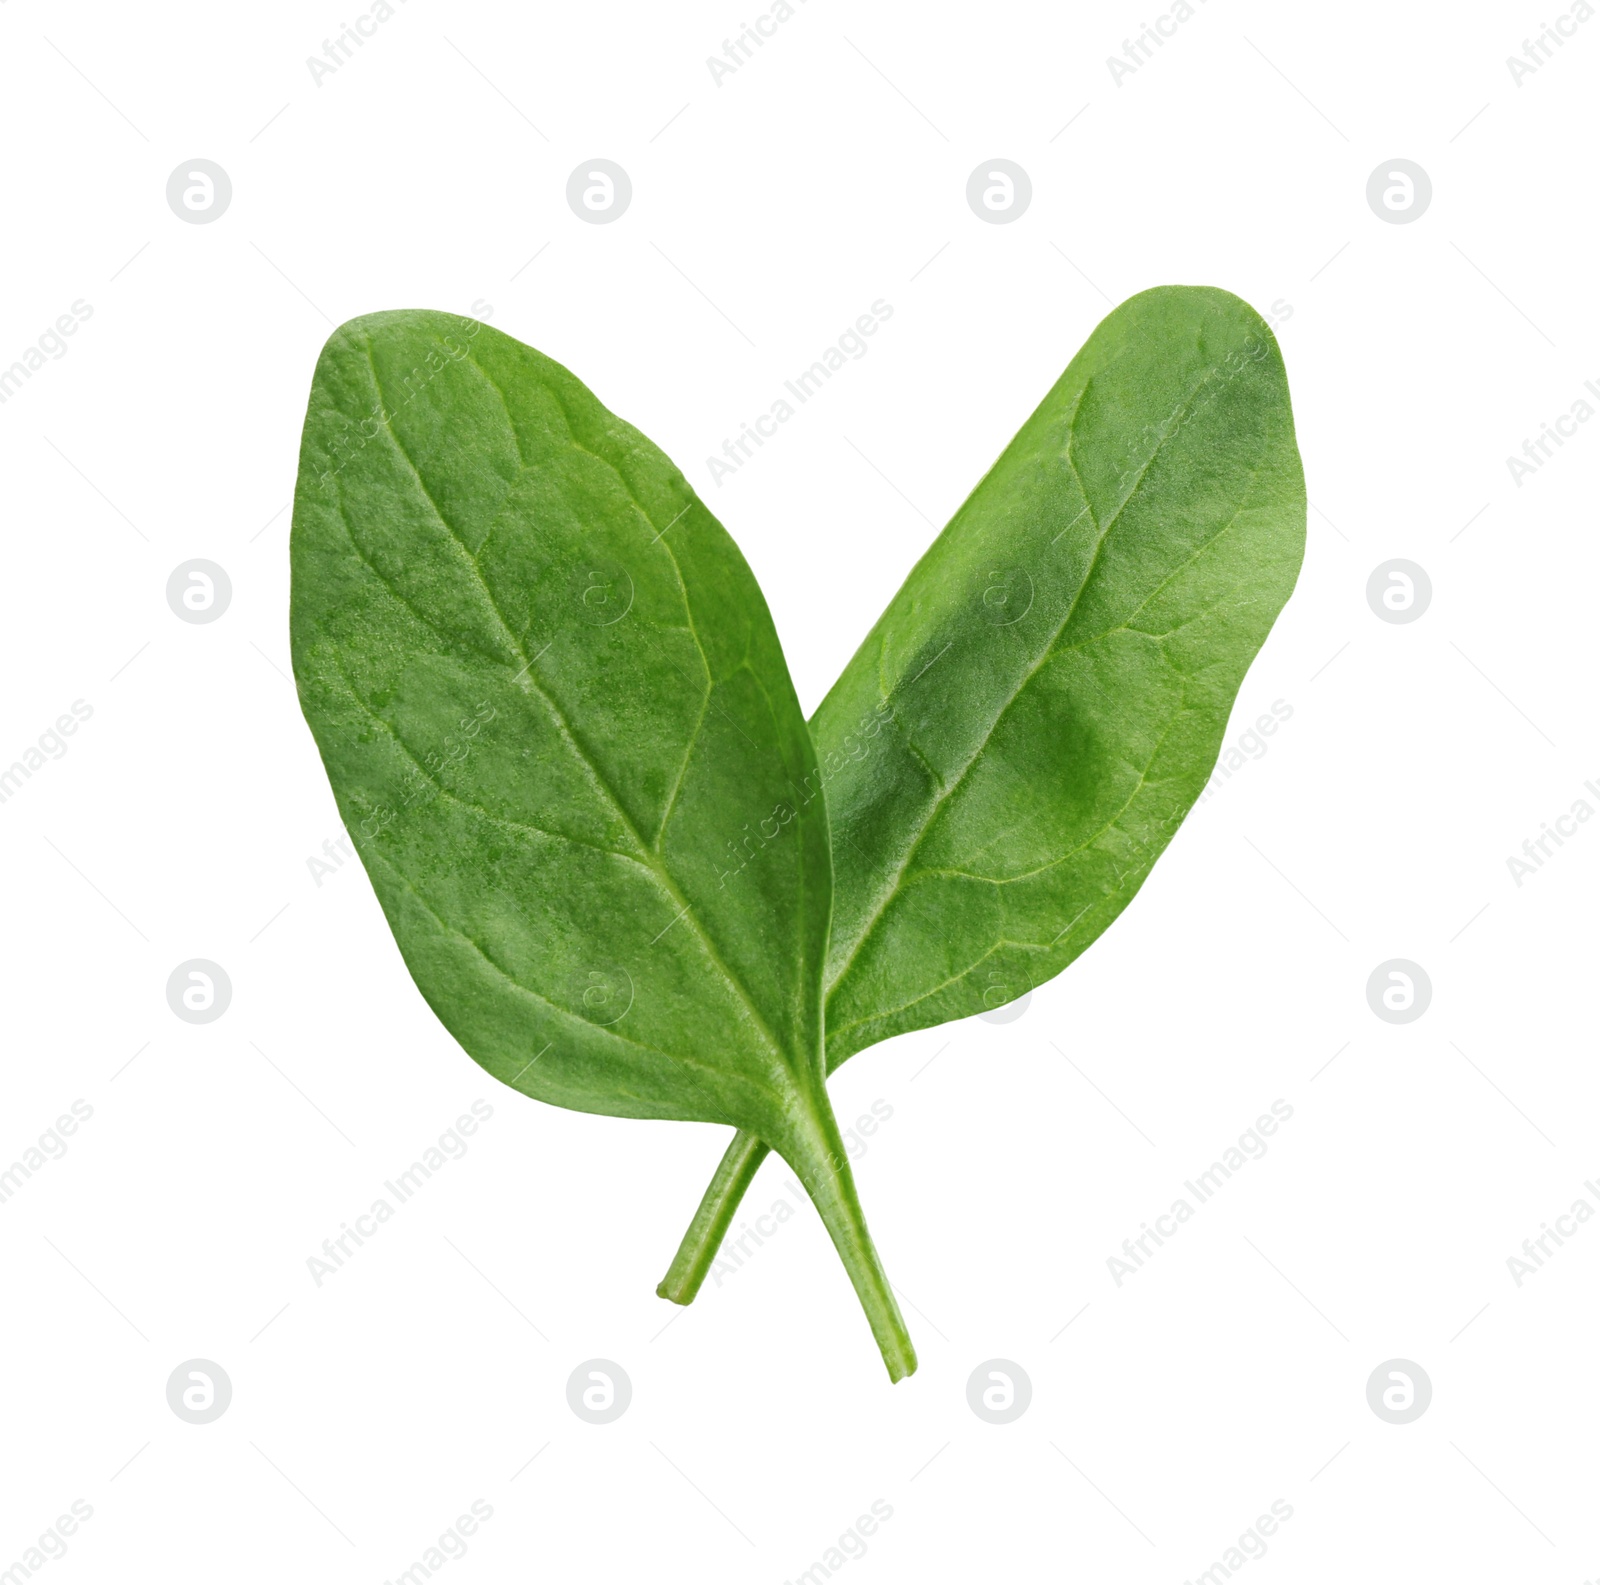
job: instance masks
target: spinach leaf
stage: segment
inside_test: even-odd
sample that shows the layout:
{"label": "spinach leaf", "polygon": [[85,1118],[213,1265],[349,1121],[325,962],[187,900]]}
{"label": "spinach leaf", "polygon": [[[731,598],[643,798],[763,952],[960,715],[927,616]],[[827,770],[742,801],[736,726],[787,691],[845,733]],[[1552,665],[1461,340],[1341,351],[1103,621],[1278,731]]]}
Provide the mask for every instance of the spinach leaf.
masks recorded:
{"label": "spinach leaf", "polygon": [[893,1380],[915,1369],[915,1355],[866,1228],[824,1084],[821,989],[832,896],[829,838],[813,748],[762,593],[737,548],[669,461],[558,364],[489,327],[441,314],[406,311],[352,320],[329,340],[315,370],[303,439],[292,532],[292,648],[299,695],[339,805],[411,975],[429,1004],[473,1059],[506,1084],[556,1105],[613,1115],[727,1122],[781,1153],[802,1178],[854,1282]]}
{"label": "spinach leaf", "polygon": [[[881,1039],[1000,1006],[1058,973],[1100,935],[1132,899],[1207,781],[1244,674],[1292,590],[1303,557],[1306,503],[1285,372],[1272,331],[1245,302],[1216,288],[1162,287],[1136,295],[1109,314],[915,568],[825,699],[811,723],[831,818],[836,900],[825,977],[828,1070]],[[683,1304],[693,1299],[766,1148],[747,1134],[732,1141],[659,1293]]]}

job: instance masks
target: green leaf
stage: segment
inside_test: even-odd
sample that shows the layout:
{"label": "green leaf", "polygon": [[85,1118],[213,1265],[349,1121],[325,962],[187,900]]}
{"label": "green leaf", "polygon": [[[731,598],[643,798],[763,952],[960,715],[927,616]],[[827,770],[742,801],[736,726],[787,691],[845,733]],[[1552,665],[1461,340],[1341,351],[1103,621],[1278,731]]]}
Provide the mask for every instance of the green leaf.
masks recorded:
{"label": "green leaf", "polygon": [[614,1115],[729,1122],[784,1154],[811,1193],[851,1274],[895,1378],[916,1364],[863,1221],[823,1083],[821,978],[832,902],[825,806],[800,794],[817,780],[814,752],[764,599],[738,549],[669,461],[556,363],[484,325],[429,312],[395,312],[350,321],[328,341],[315,372],[303,440],[292,537],[292,646],[299,693],[336,797],[412,977],[436,1014],[472,1057],[501,1081],[551,1104]]}
{"label": "green leaf", "polygon": [[[1132,898],[1210,777],[1237,689],[1294,585],[1303,556],[1306,503],[1285,372],[1272,331],[1245,302],[1216,288],[1161,287],[1131,298],[1108,315],[914,570],[816,712],[812,726],[831,816],[836,899],[826,971],[828,1069],[879,1040],[1000,1006],[1054,976],[1098,938]],[[736,1137],[660,1292],[687,1303],[765,1150]]]}

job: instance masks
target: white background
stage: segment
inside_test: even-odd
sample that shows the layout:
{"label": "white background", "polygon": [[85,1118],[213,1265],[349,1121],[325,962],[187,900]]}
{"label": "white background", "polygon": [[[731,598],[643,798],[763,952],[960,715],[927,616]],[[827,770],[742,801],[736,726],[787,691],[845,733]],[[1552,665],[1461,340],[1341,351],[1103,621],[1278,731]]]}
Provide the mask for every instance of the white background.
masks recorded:
{"label": "white background", "polygon": [[[70,6],[0,5],[1,366],[83,298],[93,315],[0,409],[4,534],[0,764],[21,756],[77,698],[94,714],[0,809],[5,885],[0,1167],[81,1097],[94,1116],[0,1208],[0,1570],[80,1498],[94,1509],[49,1580],[393,1580],[477,1498],[494,1510],[445,1579],[793,1580],[878,1498],[894,1510],[847,1578],[1190,1581],[1280,1498],[1294,1511],[1245,1573],[1289,1580],[1581,1581],[1600,1570],[1594,1436],[1600,1224],[1585,1226],[1518,1288],[1506,1260],[1600,1176],[1592,1002],[1597,826],[1585,826],[1519,887],[1505,861],[1600,778],[1594,710],[1595,424],[1518,486],[1504,460],[1599,381],[1592,156],[1600,19],[1517,86],[1505,63],[1545,14],[1526,5],[1293,7],[1210,0],[1119,87],[1105,63],[1152,8],[994,4],[938,19],[924,6],[810,0],[719,87],[705,64],[752,8],[405,3],[320,86],[305,65],[357,4]],[[339,827],[287,670],[287,505],[310,371],[334,323],[384,307],[473,310],[561,361],[673,456],[737,539],[766,589],[805,709],[813,708],[909,567],[1113,302],[1163,281],[1223,285],[1278,316],[1313,509],[1300,585],[1243,687],[1229,742],[1279,698],[1292,718],[1191,816],[1126,916],[1011,1024],[971,1021],[898,1039],[849,1063],[831,1087],[846,1121],[881,1099],[894,1113],[856,1166],[864,1206],[922,1356],[918,1374],[891,1389],[845,1278],[810,1210],[682,1313],[652,1293],[725,1140],[722,1130],[567,1114],[498,1088],[446,1035],[415,992],[358,864],[314,882],[307,861]],[[469,1149],[319,1289],[306,1261],[477,1097],[495,1108]],[[894,317],[813,402],[721,487],[704,462],[879,297]],[[1116,1286],[1106,1260],[1280,1097],[1293,1121],[1137,1274]],[[622,164],[635,196],[615,225],[583,225],[565,203],[568,173],[594,156]],[[1029,171],[1034,199],[1015,224],[984,225],[965,204],[968,173],[997,156]],[[193,556],[227,568],[233,603],[212,625],[183,624],[165,603],[168,573]],[[234,197],[215,224],[181,224],[164,199],[169,173],[199,156],[228,171]],[[567,1376],[595,1356],[620,1362],[634,1385],[628,1413],[597,1427],[568,1410]],[[1434,990],[1424,1017],[1395,1027],[1368,1009],[1367,975],[1390,957],[1422,964]],[[1430,173],[1433,202],[1414,224],[1383,224],[1365,201],[1369,173],[1400,156]],[[166,977],[190,957],[225,966],[233,1003],[208,1026],[173,1017]],[[232,1407],[203,1427],[168,1410],[167,1376],[196,1356],[227,1370]],[[1394,556],[1427,568],[1433,604],[1406,626],[1372,614],[1367,576]],[[1027,1371],[1032,1406],[1001,1427],[968,1410],[968,1375],[995,1356]],[[1395,1357],[1424,1367],[1434,1400],[1407,1426],[1368,1409],[1367,1377]],[[749,1204],[792,1196],[769,1161]]]}

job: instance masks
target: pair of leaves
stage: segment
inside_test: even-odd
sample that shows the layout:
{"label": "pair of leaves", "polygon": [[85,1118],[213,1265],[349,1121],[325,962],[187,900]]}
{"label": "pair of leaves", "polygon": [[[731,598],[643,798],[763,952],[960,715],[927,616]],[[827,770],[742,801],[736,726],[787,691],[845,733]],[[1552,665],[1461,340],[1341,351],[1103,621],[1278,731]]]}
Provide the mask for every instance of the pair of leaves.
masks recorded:
{"label": "pair of leaves", "polygon": [[1238,684],[1292,586],[1303,546],[1304,495],[1281,361],[1269,330],[1239,299],[1209,289],[1158,288],[1107,318],[910,577],[806,728],[760,588],[731,540],[668,460],[553,361],[481,324],[423,311],[372,315],[340,327],[318,360],[304,434],[294,515],[292,644],[299,694],[341,809],[413,978],[446,1027],[487,1071],[528,1095],[579,1110],[730,1123],[738,1132],[662,1292],[687,1303],[765,1150],[782,1153],[814,1199],[861,1299],[893,1380],[915,1368],[915,1355],[865,1225],[824,1085],[826,1072],[867,1044],[1007,1001],[1062,969],[1125,907],[1208,777]]}

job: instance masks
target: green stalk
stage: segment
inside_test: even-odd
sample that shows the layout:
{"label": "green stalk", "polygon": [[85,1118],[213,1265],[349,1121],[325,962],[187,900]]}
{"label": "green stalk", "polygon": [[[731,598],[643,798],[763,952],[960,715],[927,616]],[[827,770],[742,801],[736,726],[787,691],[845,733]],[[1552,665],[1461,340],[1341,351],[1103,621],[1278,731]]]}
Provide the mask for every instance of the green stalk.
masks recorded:
{"label": "green stalk", "polygon": [[753,1135],[740,1130],[735,1133],[666,1274],[656,1290],[659,1296],[685,1307],[694,1300],[717,1255],[740,1202],[770,1148]]}
{"label": "green stalk", "polygon": [[797,1120],[792,1138],[775,1146],[797,1175],[819,1213],[856,1290],[893,1383],[915,1372],[916,1354],[887,1277],[867,1229],[843,1141],[826,1094],[819,1081],[817,1098]]}
{"label": "green stalk", "polygon": [[[787,1140],[775,1148],[793,1170],[815,1206],[850,1277],[893,1383],[915,1372],[916,1353],[865,1222],[842,1138],[824,1093],[819,1104],[804,1108]],[[742,1130],[728,1149],[658,1294],[680,1304],[690,1303],[715,1258],[739,1202],[770,1147]]]}

